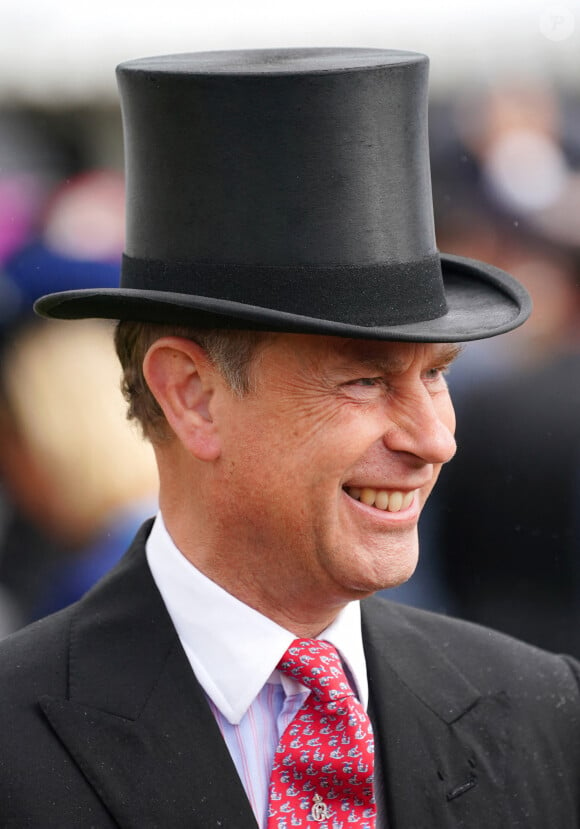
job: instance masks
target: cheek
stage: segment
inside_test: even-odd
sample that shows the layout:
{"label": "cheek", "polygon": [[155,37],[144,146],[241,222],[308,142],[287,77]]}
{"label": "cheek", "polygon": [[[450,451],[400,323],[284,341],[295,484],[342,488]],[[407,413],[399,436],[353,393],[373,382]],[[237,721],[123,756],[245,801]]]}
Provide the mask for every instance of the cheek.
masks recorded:
{"label": "cheek", "polygon": [[243,490],[248,499],[262,498],[265,492],[275,501],[283,493],[286,501],[296,502],[323,496],[323,492],[334,491],[348,468],[358,463],[383,434],[385,425],[385,413],[378,407],[326,396],[322,401],[315,395],[306,400],[287,394],[268,407],[262,404],[259,411],[241,407],[229,420],[221,456],[223,473],[230,485],[235,478],[238,491]]}
{"label": "cheek", "polygon": [[322,457],[325,453],[334,454],[345,439],[352,424],[352,420],[335,401],[305,401],[300,403],[293,400],[281,400],[268,417],[263,417],[248,430],[248,438],[255,450],[265,455],[281,457],[284,465],[292,465],[293,460],[305,462],[312,457]]}

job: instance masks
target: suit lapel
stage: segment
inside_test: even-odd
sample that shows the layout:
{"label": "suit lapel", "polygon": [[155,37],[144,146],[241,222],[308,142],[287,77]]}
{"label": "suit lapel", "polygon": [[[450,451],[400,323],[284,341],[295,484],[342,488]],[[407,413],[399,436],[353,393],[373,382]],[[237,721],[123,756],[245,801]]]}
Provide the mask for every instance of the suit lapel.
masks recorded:
{"label": "suit lapel", "polygon": [[377,730],[381,765],[386,784],[384,794],[390,829],[453,829],[468,826],[472,829],[493,829],[502,825],[498,795],[504,788],[503,765],[506,754],[507,707],[503,697],[481,697],[478,691],[448,660],[444,653],[409,622],[404,612],[395,605],[374,599],[363,603],[363,624],[371,700],[371,714]]}
{"label": "suit lapel", "polygon": [[67,697],[42,697],[40,705],[56,733],[122,829],[167,829],[199,829],[213,826],[234,829],[255,829],[256,823],[239,778],[204,695],[193,674],[149,572],[144,555],[145,528],[119,567],[82,602],[82,612],[76,615],[71,628],[69,655],[69,691]]}
{"label": "suit lapel", "polygon": [[[225,829],[256,829],[256,823],[239,778],[204,695],[193,674],[146,564],[144,545],[149,529],[146,525],[117,569],[82,601],[71,625],[69,652],[69,689],[64,697],[43,697],[39,703],[52,727],[121,829],[206,829],[213,826]],[[501,697],[483,697],[397,606],[373,598],[363,603],[363,625],[372,707],[386,787],[385,794],[390,829],[460,829],[498,829],[502,825],[497,796],[503,787],[502,758],[506,756],[507,706]]]}

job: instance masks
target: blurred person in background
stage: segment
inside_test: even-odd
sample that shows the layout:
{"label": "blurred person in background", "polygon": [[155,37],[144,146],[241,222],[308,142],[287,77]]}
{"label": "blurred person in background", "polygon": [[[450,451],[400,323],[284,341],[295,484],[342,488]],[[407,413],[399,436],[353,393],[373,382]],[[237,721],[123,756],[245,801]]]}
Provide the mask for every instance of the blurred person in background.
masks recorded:
{"label": "blurred person in background", "polygon": [[399,599],[453,613],[498,628],[545,648],[580,655],[580,536],[578,518],[578,485],[580,450],[580,180],[577,170],[580,150],[563,130],[564,119],[556,98],[544,90],[511,90],[499,90],[461,110],[460,134],[434,168],[440,244],[459,254],[485,257],[520,278],[533,296],[534,309],[527,325],[499,341],[468,344],[448,380],[458,415],[458,456],[443,472],[439,487],[422,516],[421,537],[426,560],[419,566],[419,584],[400,591]]}
{"label": "blurred person in background", "polygon": [[15,626],[56,610],[79,598],[114,562],[137,526],[155,508],[157,481],[152,452],[125,419],[118,367],[107,326],[96,322],[76,334],[63,324],[48,324],[31,313],[34,299],[57,285],[64,289],[90,284],[116,285],[124,226],[122,177],[109,171],[93,171],[64,182],[50,192],[40,224],[41,230],[7,258],[0,279],[3,312],[0,355],[0,478],[4,492],[3,532],[0,536],[0,581],[19,613],[11,615]]}
{"label": "blurred person in background", "polygon": [[15,335],[3,356],[0,377],[2,405],[0,420],[0,472],[10,498],[34,524],[62,548],[60,558],[44,569],[44,579],[31,614],[36,617],[61,608],[81,597],[115,562],[142,522],[154,510],[157,481],[151,448],[126,421],[124,403],[119,388],[119,372],[108,326],[95,321],[84,327],[41,321]]}
{"label": "blurred person in background", "polygon": [[532,294],[535,310],[527,327],[511,334],[505,342],[486,341],[468,345],[451,378],[456,405],[460,407],[463,390],[476,386],[482,377],[503,374],[542,362],[570,336],[576,322],[577,303],[574,290],[575,252],[580,246],[578,225],[580,152],[580,142],[568,124],[566,108],[575,107],[580,117],[580,101],[566,101],[549,88],[522,85],[498,86],[446,103],[434,117],[433,181],[439,245],[460,255],[481,257],[516,274]]}
{"label": "blurred person in background", "polygon": [[523,353],[518,368],[506,374],[488,375],[461,392],[457,461],[446,470],[431,510],[440,531],[430,541],[439,548],[450,608],[463,617],[498,628],[550,650],[580,655],[580,535],[578,531],[578,479],[580,468],[580,261],[572,253],[533,241],[518,262],[512,259],[512,272],[519,275],[537,300],[530,322],[530,340],[514,342],[514,349]]}

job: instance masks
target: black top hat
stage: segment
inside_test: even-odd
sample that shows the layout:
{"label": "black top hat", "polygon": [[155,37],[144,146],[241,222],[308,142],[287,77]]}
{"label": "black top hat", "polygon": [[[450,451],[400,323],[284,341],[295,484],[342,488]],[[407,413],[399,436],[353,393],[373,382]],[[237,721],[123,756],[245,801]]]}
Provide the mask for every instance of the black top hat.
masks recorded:
{"label": "black top hat", "polygon": [[508,331],[524,322],[531,310],[528,294],[512,277],[491,266],[460,257],[439,254],[435,244],[427,132],[427,57],[416,53],[370,49],[293,49],[200,53],[146,58],[118,66],[125,135],[127,190],[127,240],[120,288],[60,292],[38,300],[36,310],[43,315],[61,318],[97,317],[339,335],[346,337],[440,342],[478,339]]}

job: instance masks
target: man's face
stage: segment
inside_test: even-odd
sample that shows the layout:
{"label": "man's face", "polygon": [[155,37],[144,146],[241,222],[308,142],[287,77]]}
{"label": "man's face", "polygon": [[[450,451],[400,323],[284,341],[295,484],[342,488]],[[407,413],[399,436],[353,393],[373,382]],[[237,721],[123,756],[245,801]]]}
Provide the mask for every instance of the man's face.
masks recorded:
{"label": "man's face", "polygon": [[222,516],[222,539],[233,551],[232,560],[246,562],[237,574],[277,601],[323,601],[338,604],[405,581],[414,570],[418,554],[417,523],[422,508],[438,476],[442,464],[454,456],[454,414],[443,373],[459,350],[454,346],[353,340],[309,335],[276,335],[259,355],[253,368],[256,388],[241,400],[223,389],[213,402],[220,427],[222,451],[217,466],[214,516]]}

